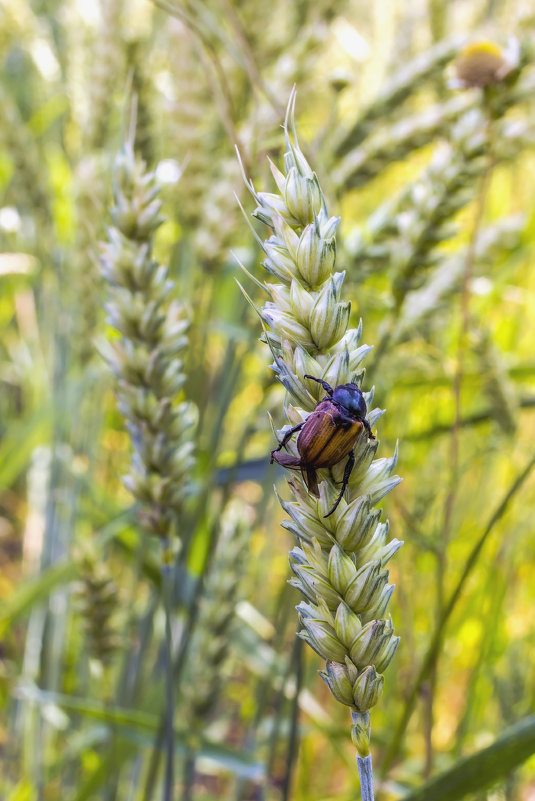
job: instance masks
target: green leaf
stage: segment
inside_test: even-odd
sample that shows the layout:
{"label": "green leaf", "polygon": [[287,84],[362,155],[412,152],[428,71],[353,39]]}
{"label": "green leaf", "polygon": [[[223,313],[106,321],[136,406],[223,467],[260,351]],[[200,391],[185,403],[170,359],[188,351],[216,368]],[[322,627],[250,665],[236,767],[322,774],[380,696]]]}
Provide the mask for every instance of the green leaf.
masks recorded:
{"label": "green leaf", "polygon": [[[81,715],[90,719],[107,723],[114,732],[121,728],[119,743],[114,742],[115,759],[112,764],[114,771],[121,760],[125,760],[135,753],[138,747],[152,747],[155,732],[159,729],[160,716],[139,710],[114,707],[79,697],[42,690],[35,685],[28,683],[20,683],[15,693],[21,698],[45,706],[55,706]],[[197,754],[209,759],[222,768],[242,778],[258,781],[264,776],[264,766],[249,753],[230,748],[202,737]],[[77,801],[90,797],[100,785],[100,778],[109,775],[107,763],[100,764],[92,776],[75,797]],[[185,733],[178,730],[175,734],[176,749],[178,753],[184,753],[186,747],[191,748]],[[122,740],[129,741],[127,747]]]}
{"label": "green leaf", "polygon": [[28,126],[34,136],[38,137],[44,134],[61,116],[69,111],[69,101],[67,95],[56,94],[50,98],[36,110],[29,121]]}
{"label": "green leaf", "polygon": [[[0,603],[0,637],[4,636],[9,627],[26,613],[30,611],[34,605],[43,601],[58,587],[76,578],[77,572],[77,566],[75,561],[70,559],[56,563],[36,576],[29,579],[19,586],[8,600]],[[123,530],[130,514],[128,510],[102,528],[96,537],[100,545],[104,545],[111,539],[115,538],[127,552],[133,550],[132,540],[128,540],[128,531]],[[148,554],[144,562],[144,570],[151,579],[157,583],[160,581],[160,572],[158,567],[153,564]]]}
{"label": "green leaf", "polygon": [[523,719],[508,729],[490,746],[457,762],[453,767],[437,776],[415,791],[403,797],[403,801],[455,801],[471,793],[482,790],[503,779],[513,770],[535,753],[535,714]]}
{"label": "green leaf", "polygon": [[110,777],[117,775],[119,769],[129,758],[133,757],[137,750],[135,746],[128,742],[120,741],[115,737],[106,757],[87,779],[70,798],[70,801],[86,801],[97,794],[101,788],[110,785]]}
{"label": "green leaf", "polygon": [[69,711],[78,713],[86,717],[104,722],[114,726],[131,726],[137,729],[141,729],[153,731],[157,728],[159,718],[155,715],[137,710],[118,707],[105,706],[97,702],[84,698],[43,690],[35,685],[28,683],[20,683],[17,688],[17,695],[21,698],[45,706],[53,705]]}
{"label": "green leaf", "polygon": [[8,628],[18,619],[28,611],[37,603],[44,601],[55,588],[72,580],[76,574],[76,564],[70,560],[53,565],[35,578],[23,583],[6,602],[0,604],[0,637],[4,636]]}
{"label": "green leaf", "polygon": [[403,736],[413,712],[419,693],[420,689],[436,663],[443,639],[447,624],[462,594],[465,585],[477,564],[486,542],[494,527],[504,515],[513,499],[535,467],[535,455],[523,470],[517,475],[490,518],[485,529],[472,548],[468,556],[462,573],[449,599],[445,604],[436,628],[411,691],[408,695],[401,715],[396,727],[383,761],[383,773],[385,773],[399,751]]}
{"label": "green leaf", "polygon": [[34,801],[37,797],[37,792],[34,785],[25,780],[21,780],[13,789],[7,797],[6,801]]}
{"label": "green leaf", "polygon": [[[203,741],[198,754],[205,759],[209,759],[221,768],[243,779],[259,782],[264,778],[265,768],[263,764],[254,760],[253,755],[243,751],[238,751],[222,744],[218,743]],[[180,743],[178,743],[178,749],[182,750]]]}
{"label": "green leaf", "polygon": [[0,487],[12,487],[19,475],[26,467],[35,448],[47,440],[52,418],[52,406],[48,404],[38,409],[36,413],[20,421],[11,421],[3,437],[0,447]]}

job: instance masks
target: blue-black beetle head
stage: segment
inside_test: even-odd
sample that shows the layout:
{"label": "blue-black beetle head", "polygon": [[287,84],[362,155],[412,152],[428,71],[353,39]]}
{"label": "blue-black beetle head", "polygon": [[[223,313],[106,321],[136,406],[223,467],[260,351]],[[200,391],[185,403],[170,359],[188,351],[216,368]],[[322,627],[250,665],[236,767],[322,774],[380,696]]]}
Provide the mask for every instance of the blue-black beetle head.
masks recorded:
{"label": "blue-black beetle head", "polygon": [[366,418],[367,410],[367,406],[363,395],[357,384],[353,383],[350,383],[336,386],[332,394],[332,400],[341,406],[353,417],[361,421]]}

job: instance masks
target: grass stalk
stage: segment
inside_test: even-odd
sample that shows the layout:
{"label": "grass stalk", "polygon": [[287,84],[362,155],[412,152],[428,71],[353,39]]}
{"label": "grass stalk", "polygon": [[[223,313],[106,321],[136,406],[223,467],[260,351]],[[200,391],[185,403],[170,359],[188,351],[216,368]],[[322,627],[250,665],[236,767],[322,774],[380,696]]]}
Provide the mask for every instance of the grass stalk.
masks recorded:
{"label": "grass stalk", "polygon": [[[357,752],[357,762],[361,787],[361,795],[362,801],[374,801],[373,770],[371,753],[363,754]],[[367,730],[369,739],[370,719],[369,712],[362,714],[352,711],[352,718],[355,729]]]}
{"label": "grass stalk", "polygon": [[[200,603],[205,591],[205,577],[210,568],[218,540],[219,530],[217,524],[212,524],[206,562],[191,594],[185,610],[185,622],[177,652],[173,665],[173,673],[174,691],[178,694],[181,684],[191,642],[198,623]],[[145,781],[143,798],[148,801],[153,797],[159,770],[165,734],[165,710],[162,714],[150,757]],[[237,460],[239,464],[248,440],[254,430],[248,428],[244,433],[237,449]],[[221,505],[224,509],[230,495],[232,473],[231,469],[228,481],[224,484]],[[200,525],[202,517],[200,505],[195,523],[195,529]],[[185,549],[179,556],[179,563],[185,567]],[[200,498],[208,499],[203,494]]]}
{"label": "grass stalk", "polygon": [[165,663],[166,693],[165,752],[166,756],[163,795],[163,801],[172,801],[173,797],[174,777],[174,702],[175,696],[173,670],[173,658],[172,627],[171,623],[172,613],[173,569],[164,553],[162,569],[162,590],[165,618]]}
{"label": "grass stalk", "polygon": [[486,634],[483,638],[477,654],[477,659],[471,669],[467,685],[466,700],[463,711],[457,725],[455,737],[455,754],[457,758],[461,757],[472,718],[474,714],[476,695],[476,688],[485,666],[493,662],[492,653],[496,653],[499,636],[499,631],[495,623],[502,611],[507,591],[514,580],[514,566],[511,559],[511,552],[510,543],[506,542],[498,551],[488,575],[487,581],[482,596],[489,598],[489,608],[484,626]]}
{"label": "grass stalk", "polygon": [[[201,576],[198,580],[188,609],[186,613],[186,620],[177,654],[173,664],[172,675],[174,690],[176,691],[186,660],[188,650],[197,622],[200,599],[203,593],[203,580]],[[164,709],[153,745],[146,777],[143,798],[149,801],[153,796],[160,766],[161,757],[166,735],[166,710]]]}
{"label": "grass stalk", "polygon": [[206,55],[206,59],[202,58],[203,50],[200,54],[207,72],[213,71],[214,81],[209,81],[214,96],[214,100],[220,112],[221,121],[227,132],[230,141],[237,143],[241,141],[237,129],[233,98],[226,74],[215,46],[203,29],[191,15],[185,13],[183,9],[172,5],[162,0],[152,0],[155,6],[183,22],[198,39]]}
{"label": "grass stalk", "polygon": [[282,801],[290,801],[291,795],[291,785],[293,773],[299,749],[299,699],[303,681],[304,665],[303,640],[297,635],[294,643],[293,656],[295,687],[295,691],[292,698],[291,707],[290,730],[288,740],[286,763],[286,769],[281,790]]}
{"label": "grass stalk", "polygon": [[438,624],[423,660],[420,669],[405,703],[402,713],[395,728],[394,732],[383,761],[381,772],[384,776],[397,757],[401,749],[403,738],[418,699],[422,685],[428,678],[435,662],[437,654],[440,649],[445,632],[446,626],[461,597],[465,584],[477,563],[481,552],[491,532],[506,512],[509,505],[521,488],[535,466],[535,456],[533,456],[522,471],[518,474],[491,516],[484,530],[470,552],[461,575],[442,612]]}
{"label": "grass stalk", "polygon": [[[418,432],[411,433],[407,431],[406,438],[414,442],[425,441],[451,432],[452,423],[437,423],[437,424]],[[460,428],[469,428],[473,426],[478,426],[482,424],[487,423],[493,419],[493,408],[488,408],[462,417],[460,423]],[[518,403],[519,407],[523,409],[533,409],[535,406],[535,396],[531,395],[526,395],[525,397],[521,397]]]}
{"label": "grass stalk", "polygon": [[182,794],[181,797],[182,801],[192,801],[193,797],[193,790],[195,778],[195,771],[196,759],[195,752],[189,748],[187,748],[184,761]]}
{"label": "grass stalk", "polygon": [[[200,602],[203,596],[205,584],[205,577],[216,546],[217,532],[215,525],[212,529],[210,546],[207,550],[208,558],[203,570],[196,583],[186,613],[185,623],[177,653],[173,663],[172,677],[174,692],[178,693],[192,638],[197,625],[200,609]],[[148,768],[143,798],[150,801],[154,793],[165,738],[166,726],[166,714],[164,709],[155,739]]]}
{"label": "grass stalk", "polygon": [[361,785],[361,793],[362,801],[374,801],[373,774],[371,754],[365,757],[357,756],[357,761]]}
{"label": "grass stalk", "polygon": [[[462,389],[465,367],[465,359],[470,322],[470,286],[474,271],[479,234],[481,229],[487,197],[495,164],[494,152],[492,147],[493,137],[492,120],[488,119],[486,127],[485,139],[488,143],[487,164],[480,181],[480,188],[476,202],[473,223],[462,275],[460,304],[461,322],[458,343],[456,368],[453,382],[454,416],[450,440],[450,471],[449,486],[444,505],[442,530],[439,539],[440,546],[437,552],[436,579],[436,623],[440,622],[444,601],[444,585],[448,567],[448,549],[454,511],[459,487],[460,469],[460,430],[462,415]],[[428,778],[431,774],[433,766],[433,734],[434,708],[438,677],[438,661],[440,657],[440,650],[436,651],[436,659],[431,668],[425,696],[425,715],[424,719],[425,743],[424,778]]]}

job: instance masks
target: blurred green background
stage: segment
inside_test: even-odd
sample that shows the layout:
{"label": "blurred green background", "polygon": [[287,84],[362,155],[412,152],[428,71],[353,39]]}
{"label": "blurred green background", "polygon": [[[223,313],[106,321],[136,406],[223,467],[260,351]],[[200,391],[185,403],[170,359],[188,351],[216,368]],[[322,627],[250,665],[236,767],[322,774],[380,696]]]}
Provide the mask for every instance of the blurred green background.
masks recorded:
{"label": "blurred green background", "polygon": [[[281,160],[284,112],[292,86],[297,85],[297,124],[303,148],[318,175],[332,214],[342,215],[337,267],[345,270],[353,323],[363,320],[363,341],[374,345],[365,382],[386,414],[380,424],[381,455],[391,455],[398,444],[401,484],[383,504],[394,536],[406,541],[392,568],[396,587],[391,612],[402,641],[372,721],[378,796],[397,799],[443,771],[460,772],[458,784],[428,791],[426,798],[535,799],[535,664],[534,585],[535,297],[534,8],[520,0],[376,0],[197,2],[0,0],[0,285],[0,797],[8,799],[148,799],[147,774],[164,698],[158,543],[147,541],[122,480],[130,459],[129,439],[98,344],[108,335],[98,254],[109,220],[113,159],[121,145],[131,94],[137,97],[136,150],[160,178],[166,219],[158,234],[155,256],[166,264],[191,321],[185,364],[185,396],[198,406],[197,461],[186,513],[187,547],[181,557],[175,635],[179,641],[191,615],[191,594],[205,571],[222,508],[230,497],[243,505],[250,521],[234,618],[224,634],[226,655],[208,715],[198,725],[177,710],[177,797],[256,799],[350,799],[359,792],[347,716],[317,676],[320,660],[295,644],[297,594],[288,584],[287,552],[293,545],[271,486],[285,478],[268,464],[273,438],[267,412],[282,426],[283,391],[272,373],[257,319],[236,286],[237,256],[260,281],[266,280],[261,253],[235,198],[252,212],[233,147],[237,144],[257,190],[272,191],[268,159]],[[492,129],[480,124],[483,92],[454,86],[455,60],[466,42],[484,38],[517,55],[506,100],[496,91]],[[474,780],[461,759],[494,743],[513,725],[513,744],[477,767]],[[182,779],[184,753],[197,754],[195,775]],[[110,657],[97,649],[109,627]],[[245,278],[248,293],[262,303],[261,290]],[[195,683],[197,667],[191,663],[185,681]],[[97,597],[107,587],[105,609]]]}

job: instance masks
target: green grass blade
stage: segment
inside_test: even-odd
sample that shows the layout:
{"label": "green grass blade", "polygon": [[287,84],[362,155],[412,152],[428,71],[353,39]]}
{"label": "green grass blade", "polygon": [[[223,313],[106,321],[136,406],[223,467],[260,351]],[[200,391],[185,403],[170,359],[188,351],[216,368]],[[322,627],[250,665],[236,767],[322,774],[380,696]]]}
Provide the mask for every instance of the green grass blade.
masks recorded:
{"label": "green grass blade", "polygon": [[[70,712],[77,713],[86,718],[109,724],[115,732],[121,727],[120,739],[134,742],[138,747],[146,748],[153,745],[153,736],[160,726],[160,716],[139,710],[111,706],[80,697],[43,690],[34,685],[20,683],[15,694],[25,700],[44,706],[54,706]],[[254,759],[254,755],[202,738],[199,747],[198,754],[213,761],[221,768],[241,777],[259,781],[264,772],[263,765]],[[187,744],[185,733],[177,730],[175,734],[175,748],[178,753],[183,753]],[[125,760],[135,752],[130,746],[124,753]],[[101,776],[102,764],[95,771],[97,776]],[[89,797],[89,795],[76,796],[76,801]],[[122,754],[122,746],[120,741],[118,754]],[[90,787],[94,787],[93,780]]]}
{"label": "green grass blade", "polygon": [[[54,590],[76,578],[77,574],[77,566],[74,560],[68,559],[52,565],[36,576],[28,579],[17,588],[8,600],[0,603],[0,637],[4,636],[10,626],[31,610],[33,606],[47,599]],[[128,520],[129,512],[125,512],[99,531],[98,538],[102,544],[114,537],[126,551],[133,551],[132,539],[124,529],[125,525]],[[150,560],[149,554],[143,567],[149,578],[153,578],[153,573],[156,569]]]}
{"label": "green grass blade", "polygon": [[49,434],[52,417],[52,409],[49,404],[40,408],[33,414],[22,420],[10,422],[9,427],[4,434],[0,448],[0,487],[11,487],[28,464],[35,447],[47,441]]}
{"label": "green grass blade", "polygon": [[535,714],[523,719],[509,728],[488,747],[457,762],[453,767],[437,776],[415,791],[403,797],[403,801],[456,801],[471,793],[482,790],[503,779],[513,770],[535,753]]}
{"label": "green grass blade", "polygon": [[535,466],[535,455],[515,479],[492,515],[485,529],[474,545],[467,559],[460,577],[449,599],[443,609],[437,626],[423,660],[418,674],[410,692],[405,702],[404,708],[396,726],[384,759],[382,770],[384,775],[399,753],[405,732],[411,718],[419,695],[420,689],[432,670],[441,646],[447,624],[462,595],[465,584],[476,565],[485,544],[494,527],[504,515],[510,503],[516,494],[521,488]]}
{"label": "green grass blade", "polygon": [[157,727],[158,716],[138,710],[107,706],[101,703],[80,697],[43,690],[36,686],[28,683],[22,683],[17,686],[16,695],[25,700],[45,706],[52,705],[71,712],[75,712],[85,717],[115,726],[122,726],[131,727],[138,730],[152,731]]}
{"label": "green grass blade", "polygon": [[9,599],[0,605],[0,637],[4,636],[9,627],[27,612],[36,604],[46,599],[54,589],[72,580],[76,574],[76,564],[70,560],[52,566],[36,577],[27,581],[19,587]]}
{"label": "green grass blade", "polygon": [[107,756],[81,785],[74,794],[70,797],[69,801],[86,801],[91,798],[95,797],[100,790],[108,786],[111,776],[117,775],[119,768],[136,753],[137,749],[135,745],[129,742],[122,741],[115,738],[113,744],[113,746]]}

